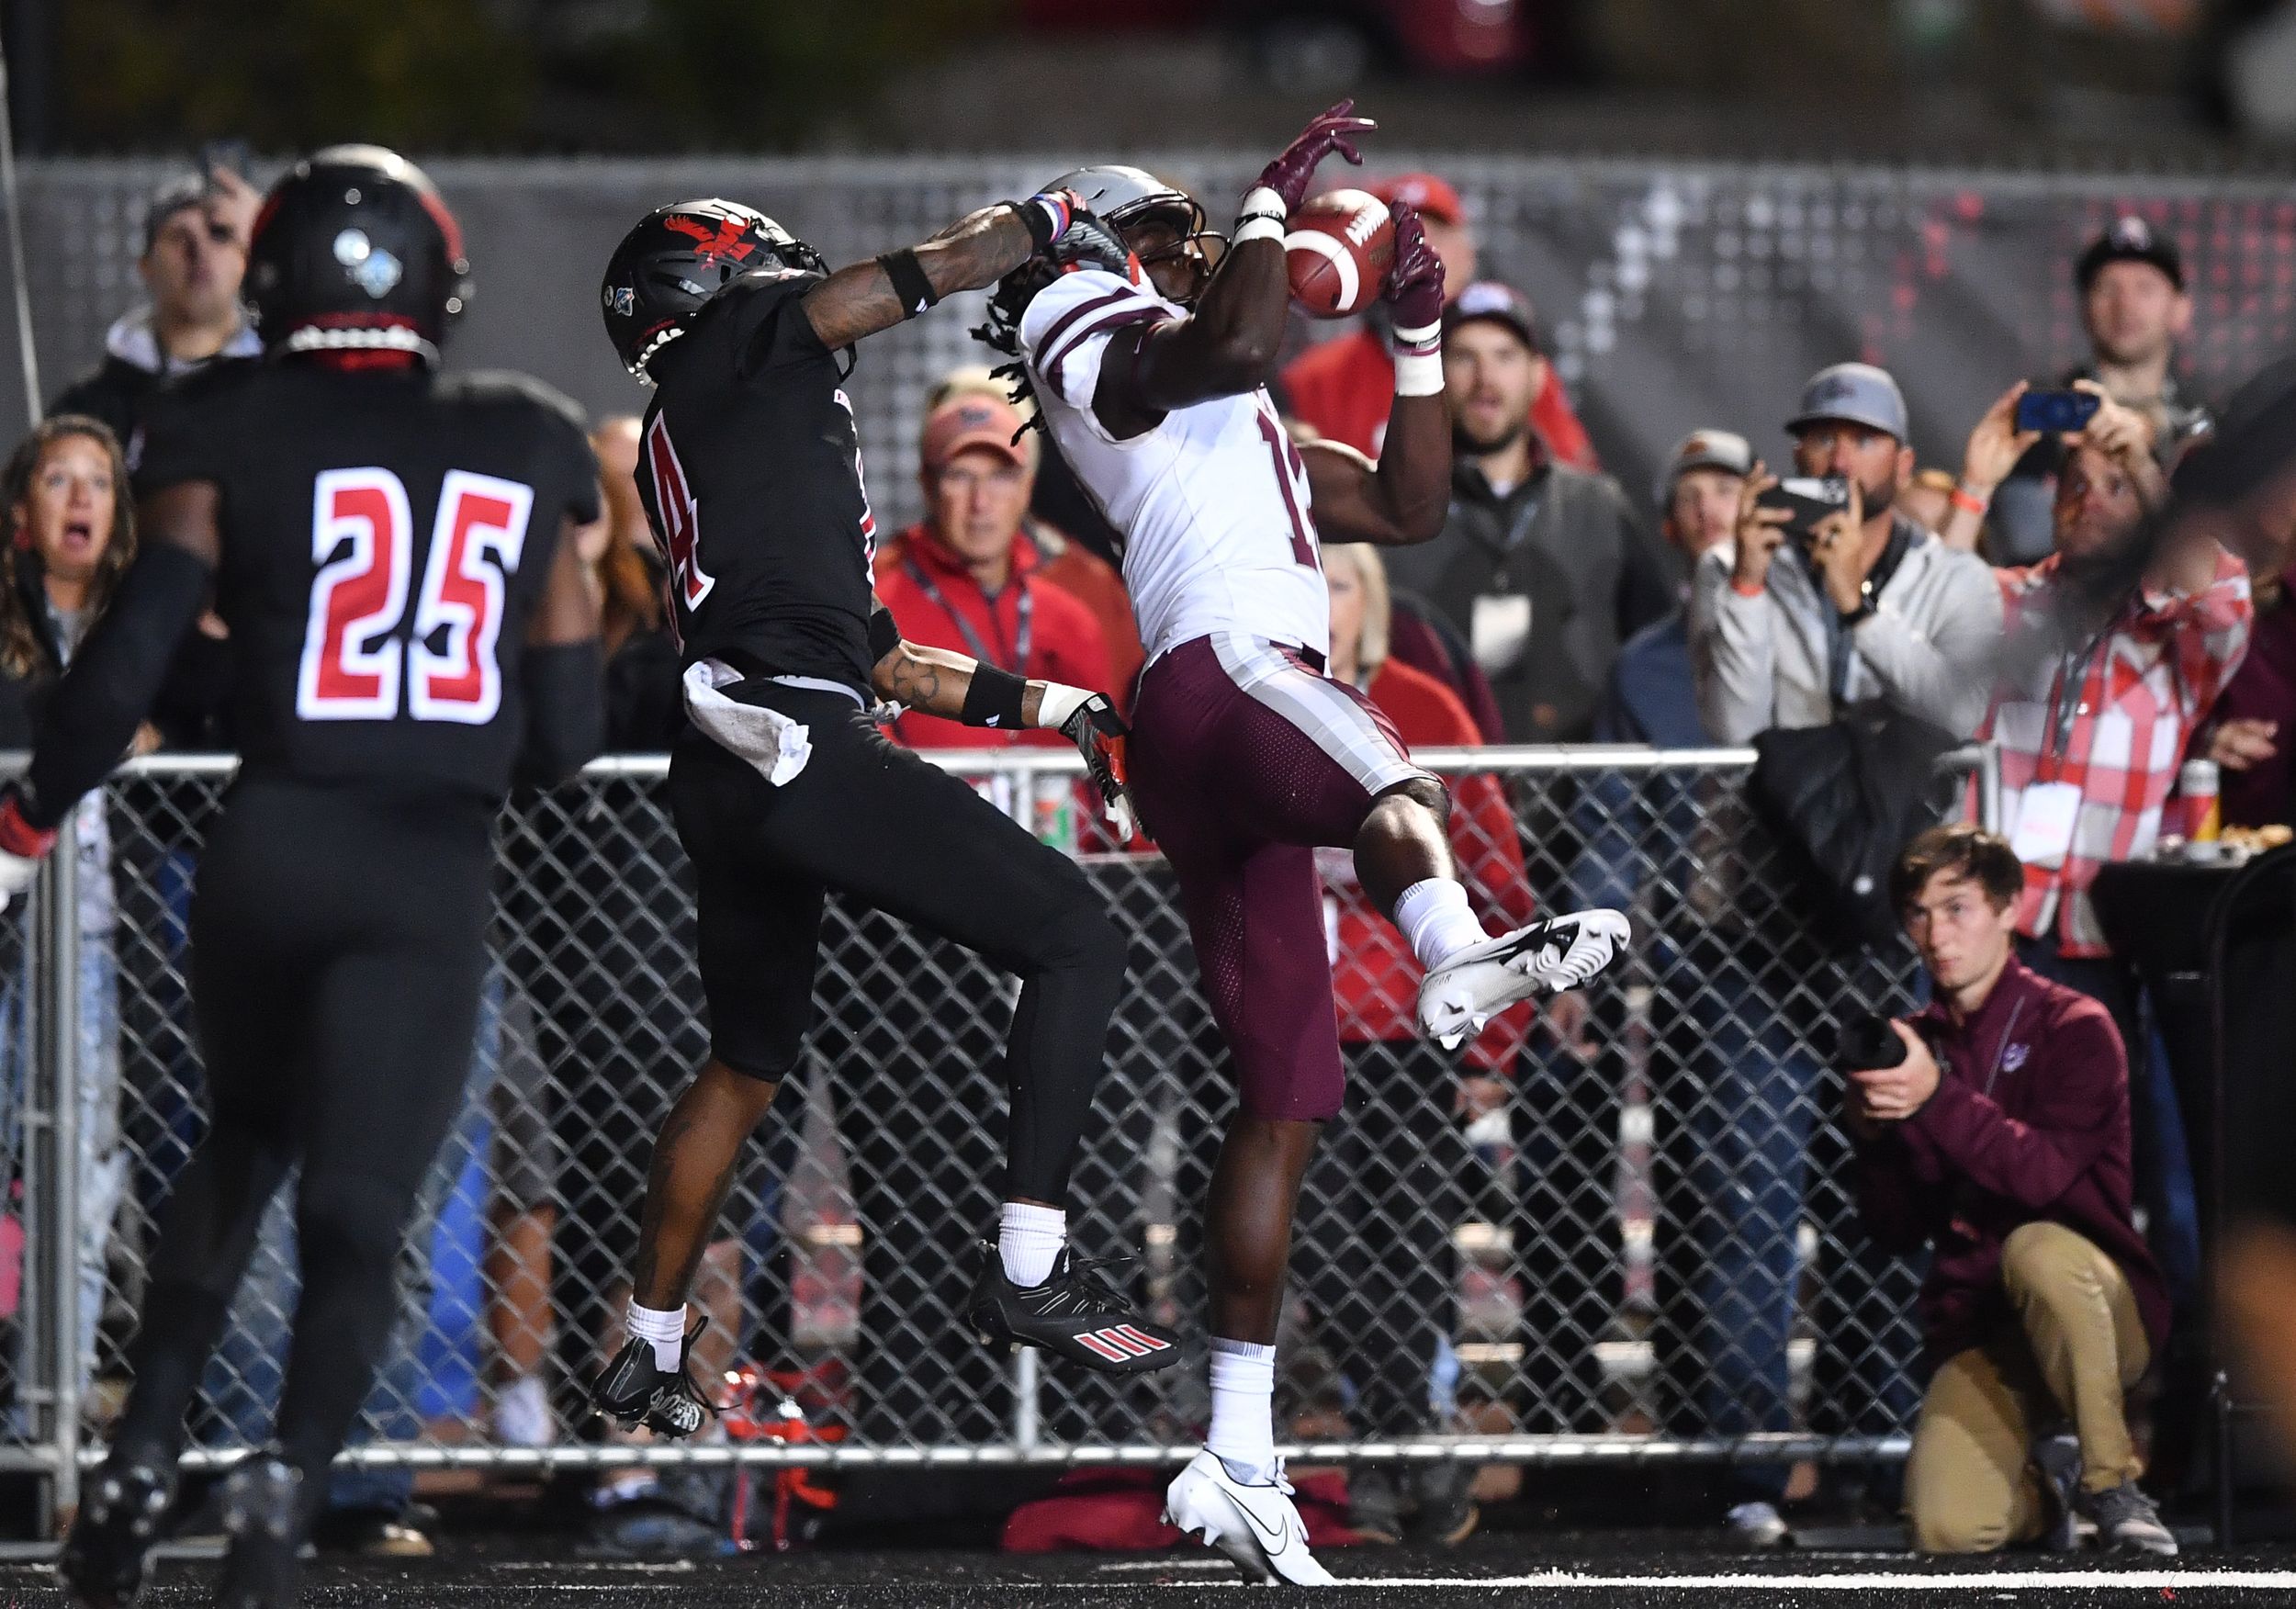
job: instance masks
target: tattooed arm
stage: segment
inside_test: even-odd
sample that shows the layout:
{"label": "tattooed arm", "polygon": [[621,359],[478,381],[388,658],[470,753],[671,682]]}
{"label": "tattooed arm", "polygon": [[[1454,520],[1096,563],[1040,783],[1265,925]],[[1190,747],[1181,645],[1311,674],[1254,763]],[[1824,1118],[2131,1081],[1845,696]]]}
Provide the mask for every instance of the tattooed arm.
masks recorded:
{"label": "tattooed arm", "polygon": [[[984,208],[951,224],[910,251],[936,300],[957,292],[988,287],[1067,230],[1083,207],[1073,194],[1065,191]],[[805,297],[803,305],[822,343],[835,350],[891,327],[923,309],[906,305],[884,264],[900,253],[888,253],[883,257],[841,268]]]}
{"label": "tattooed arm", "polygon": [[[881,698],[924,714],[961,720],[978,661],[967,656],[902,641],[874,666],[872,686]],[[1047,682],[1032,680],[1026,682],[1021,706],[1024,726],[1039,726]]]}

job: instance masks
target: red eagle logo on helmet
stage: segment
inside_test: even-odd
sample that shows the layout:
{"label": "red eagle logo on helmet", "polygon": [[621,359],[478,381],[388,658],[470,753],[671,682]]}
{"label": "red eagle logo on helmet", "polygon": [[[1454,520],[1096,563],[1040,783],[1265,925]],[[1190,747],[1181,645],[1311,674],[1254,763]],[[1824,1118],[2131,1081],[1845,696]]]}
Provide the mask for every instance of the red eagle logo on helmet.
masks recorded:
{"label": "red eagle logo on helmet", "polygon": [[742,238],[749,226],[744,219],[729,218],[710,221],[673,213],[663,220],[667,228],[692,237],[696,241],[696,253],[704,258],[729,257],[737,261],[746,260],[756,249],[756,242]]}

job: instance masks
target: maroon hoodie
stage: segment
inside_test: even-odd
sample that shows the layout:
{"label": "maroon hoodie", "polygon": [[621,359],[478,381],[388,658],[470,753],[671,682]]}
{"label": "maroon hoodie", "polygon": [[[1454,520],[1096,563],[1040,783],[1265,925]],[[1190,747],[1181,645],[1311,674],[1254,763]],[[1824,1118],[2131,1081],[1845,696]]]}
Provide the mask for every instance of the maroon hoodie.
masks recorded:
{"label": "maroon hoodie", "polygon": [[1931,1366],[1983,1341],[2013,1319],[1998,1266],[2006,1236],[2028,1221],[2051,1221],[2078,1231],[2110,1256],[2128,1277],[2156,1358],[2169,1322],[2166,1284],[2133,1221],[2130,1100],[2124,1052],[2109,1012],[2090,997],[2041,977],[2012,958],[1989,996],[1966,1023],[1955,1024],[1943,1003],[1933,1003],[1910,1021],[1934,1052],[1942,1072],[1937,1091],[1912,1118],[1858,1145],[1859,1202],[1868,1232],[1890,1249],[1910,1251],[1929,1242],[1934,1254],[1919,1301]]}

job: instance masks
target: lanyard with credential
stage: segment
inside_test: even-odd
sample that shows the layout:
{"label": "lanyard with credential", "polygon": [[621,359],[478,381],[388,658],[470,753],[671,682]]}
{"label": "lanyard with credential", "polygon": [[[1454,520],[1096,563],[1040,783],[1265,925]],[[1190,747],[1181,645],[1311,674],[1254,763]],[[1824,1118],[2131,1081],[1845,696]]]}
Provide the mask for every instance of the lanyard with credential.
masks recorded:
{"label": "lanyard with credential", "polygon": [[[2037,780],[2054,782],[2062,776],[2069,752],[2076,718],[2083,712],[2080,703],[2091,664],[2110,630],[2110,621],[2077,653],[2062,656],[2052,685],[2043,757],[2048,764],[2049,775]],[[2067,714],[2068,701],[2073,707]]]}
{"label": "lanyard with credential", "polygon": [[[1019,586],[1013,661],[1007,664],[989,647],[968,618],[945,599],[937,586],[913,558],[905,557],[904,563],[910,578],[929,601],[953,620],[975,658],[1017,675],[1026,675],[1032,638],[1032,594],[1019,575],[1011,576],[1007,584]],[[991,624],[994,630],[996,620],[996,599],[987,598]]]}

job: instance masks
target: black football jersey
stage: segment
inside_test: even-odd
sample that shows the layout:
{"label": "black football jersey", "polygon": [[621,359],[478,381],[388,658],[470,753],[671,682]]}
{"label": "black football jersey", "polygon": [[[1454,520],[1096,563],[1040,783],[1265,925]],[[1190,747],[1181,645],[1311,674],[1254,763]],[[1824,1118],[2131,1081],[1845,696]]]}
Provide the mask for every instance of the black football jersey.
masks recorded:
{"label": "black football jersey", "polygon": [[718,658],[745,675],[787,675],[835,681],[866,693],[875,657],[868,650],[875,526],[865,489],[855,421],[836,354],[821,343],[800,302],[821,277],[791,270],[761,270],[738,279],[715,296],[686,334],[656,355],[649,367],[659,388],[646,415],[636,481],[669,570],[668,586],[684,661]]}
{"label": "black football jersey", "polygon": [[219,487],[221,546],[216,604],[231,633],[230,728],[248,771],[312,781],[443,785],[499,797],[507,791],[524,727],[521,663],[529,621],[546,583],[564,521],[598,517],[597,468],[574,403],[525,376],[334,369],[291,361],[224,365],[164,393],[148,414],[139,490],[198,478]]}

